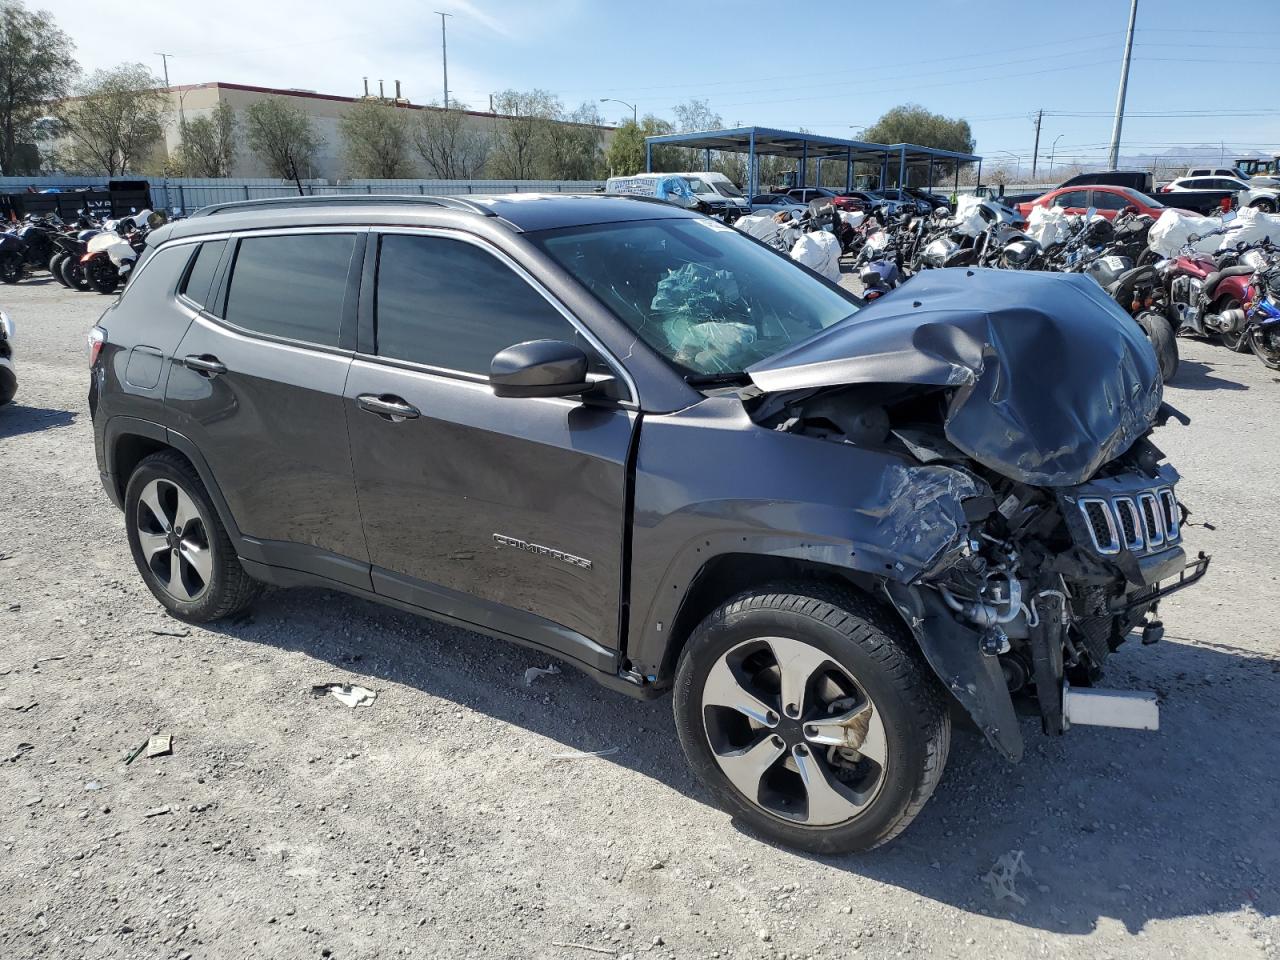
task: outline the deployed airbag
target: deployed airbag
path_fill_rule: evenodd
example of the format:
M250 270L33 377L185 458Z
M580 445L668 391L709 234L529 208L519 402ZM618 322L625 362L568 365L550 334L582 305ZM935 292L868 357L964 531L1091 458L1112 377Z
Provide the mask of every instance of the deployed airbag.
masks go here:
M966 455L1009 478L1039 486L1070 486L1086 481L1105 463L1121 454L1150 428L1163 395L1155 352L1137 324L1089 278L1083 275L956 268L923 272L893 294L747 370L756 387L771 392L867 383L913 384L952 388L944 420L944 435Z

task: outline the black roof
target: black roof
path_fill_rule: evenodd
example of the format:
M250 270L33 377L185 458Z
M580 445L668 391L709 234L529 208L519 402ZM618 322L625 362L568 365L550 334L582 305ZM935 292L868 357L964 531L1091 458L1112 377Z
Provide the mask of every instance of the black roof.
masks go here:
M653 219L686 218L697 215L663 202L642 198L588 194L551 194L517 193L501 195L432 196L406 195L342 195L285 197L217 204L200 209L187 220L174 223L171 235L180 236L233 227L248 228L308 224L358 223L367 224L412 223L424 216L438 222L440 213L467 214L498 219L516 231L528 232L600 223Z

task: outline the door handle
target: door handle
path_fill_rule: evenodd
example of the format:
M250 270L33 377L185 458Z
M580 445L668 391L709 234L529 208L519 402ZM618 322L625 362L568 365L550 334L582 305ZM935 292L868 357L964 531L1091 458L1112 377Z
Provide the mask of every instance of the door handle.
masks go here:
M211 377L226 373L228 368L215 357L208 355L188 355L182 359L183 365L199 373Z
M415 419L420 416L420 412L417 408L398 397L387 395L382 396L367 394L357 396L357 404L363 410L389 419L393 422L398 422L409 419Z

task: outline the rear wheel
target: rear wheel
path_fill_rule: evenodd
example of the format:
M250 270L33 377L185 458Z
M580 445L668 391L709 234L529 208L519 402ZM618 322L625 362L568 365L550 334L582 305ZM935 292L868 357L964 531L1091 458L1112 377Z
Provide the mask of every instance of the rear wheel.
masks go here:
M67 286L66 280L64 278L61 271L62 264L68 255L60 252L54 254L50 261L49 268L49 273L60 285Z
M950 743L950 721L941 690L927 666L916 655L903 629L866 597L849 589L799 582L740 596L717 609L696 629L682 653L676 676L674 708L678 737L691 766L727 811L771 840L810 851L832 853L867 850L890 840L912 823L940 780Z
M125 492L125 517L128 542L140 574L157 599L176 617L197 622L217 620L245 609L261 593L261 586L245 572L199 476L189 462L174 452L166 451L151 455L141 462L130 478Z
M83 291L89 288L83 267L76 255L68 255L61 264L60 273L65 285L73 289Z
M1149 311L1138 314L1137 321L1152 344L1158 359L1162 380L1169 384L1176 375L1179 365L1179 358L1176 339L1172 328L1164 316Z
M1250 204L1252 208L1266 214L1274 213L1276 209L1276 205L1274 201L1267 199L1262 199Z
M1243 330L1225 331L1220 334L1221 341L1229 349L1236 352L1246 352L1250 349ZM1242 306L1240 302L1234 298L1229 297L1220 302L1214 311L1220 314L1232 309L1240 309Z

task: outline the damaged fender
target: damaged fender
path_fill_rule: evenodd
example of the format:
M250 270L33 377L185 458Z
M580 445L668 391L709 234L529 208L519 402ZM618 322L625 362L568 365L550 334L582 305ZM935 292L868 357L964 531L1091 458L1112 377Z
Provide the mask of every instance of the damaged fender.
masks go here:
M998 658L984 655L979 648L979 633L955 619L938 594L931 589L885 580L882 585L890 601L909 627L931 667L944 685L966 710L992 746L1011 762L1018 762L1023 757L1024 743L1007 685Z

